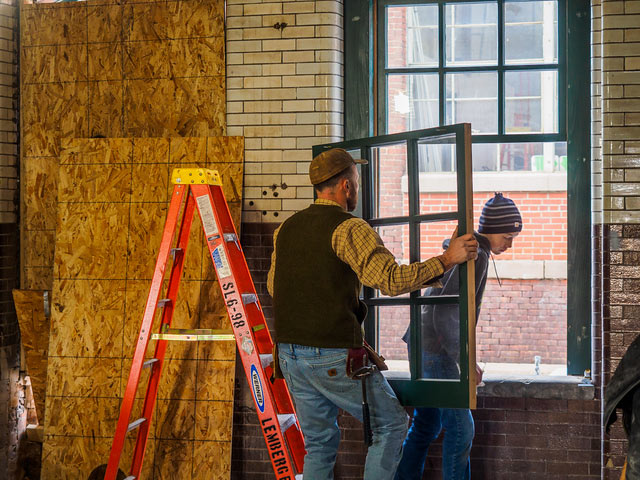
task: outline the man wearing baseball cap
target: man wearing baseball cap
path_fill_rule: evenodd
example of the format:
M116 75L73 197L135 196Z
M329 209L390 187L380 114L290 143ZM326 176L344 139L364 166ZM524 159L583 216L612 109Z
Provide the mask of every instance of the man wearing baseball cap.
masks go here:
M397 471L396 480L421 480L429 446L440 435L441 429L445 430L442 446L442 480L469 480L471 475L469 456L474 435L474 422L470 409L442 408L422 408L415 408L411 427L404 443L402 458ZM459 334L459 309L457 305L424 305L421 312L422 326L422 342L423 378L459 380L460 339ZM515 203L501 193L496 194L484 204L476 237L479 246L477 258L475 262L476 322L479 317L482 298L486 283L490 254L498 255L508 250L522 229L522 217ZM442 277L441 287L429 288L425 296L459 295L459 270L455 266ZM476 365L477 383L482 381L482 370ZM410 346L408 329L403 338ZM443 246L447 248L447 239Z
M312 205L289 218L274 232L274 250L267 284L273 299L279 366L293 398L305 441L304 477L312 480L332 478L340 436L337 419L340 408L362 421L362 384L347 375L348 350L363 347L362 325L367 313L366 305L358 299L362 284L379 290L385 295L393 296L419 289L438 279L453 266L476 257L478 244L471 234L455 238L443 255L408 265L399 265L375 231L365 221L350 214L358 204L359 175L356 166L368 162L354 159L345 150L333 148L322 153L311 161L309 176L318 198ZM407 428L407 415L380 371L374 371L366 385L366 392L371 411L372 442L366 459L364 477L369 480L393 479Z

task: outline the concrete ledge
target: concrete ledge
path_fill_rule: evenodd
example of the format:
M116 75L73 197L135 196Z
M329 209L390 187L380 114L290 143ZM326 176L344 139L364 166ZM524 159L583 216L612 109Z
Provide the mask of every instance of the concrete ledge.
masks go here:
M595 386L589 383L584 383L583 377L563 376L507 376L485 375L483 379L484 385L478 387L477 393L479 397L524 398L571 400L593 400L595 395Z
M567 279L567 262L558 260L554 261L550 260L495 260L496 269L501 279ZM496 278L495 270L490 262L488 273L489 278Z
M477 392L478 397L524 398L571 400L593 400L595 396L595 386L589 383L584 383L583 377L565 376L550 376L540 375L536 376L516 375L511 376L505 375L490 375L484 374L483 385L478 387ZM390 370L381 373L389 380L409 380L409 375L407 371Z

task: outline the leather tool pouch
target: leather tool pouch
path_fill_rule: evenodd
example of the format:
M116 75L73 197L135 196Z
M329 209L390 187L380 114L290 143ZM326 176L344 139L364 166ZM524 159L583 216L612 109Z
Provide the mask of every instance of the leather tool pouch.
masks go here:
M362 372L368 369L369 361L367 350L363 347L353 348L348 349L346 369L346 373L349 378L357 379Z
M274 343L272 354L273 358L272 365L273 372L272 375L272 379L284 379L284 377L281 370L279 365L278 350L277 343Z
M388 367L385 362L385 358L379 354L365 341L363 347L367 352L369 361L377 367L377 369L381 371L388 370Z

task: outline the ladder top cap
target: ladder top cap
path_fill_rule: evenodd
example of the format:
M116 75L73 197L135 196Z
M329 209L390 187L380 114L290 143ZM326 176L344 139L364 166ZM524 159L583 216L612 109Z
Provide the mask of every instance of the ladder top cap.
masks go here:
M222 185L221 178L217 170L214 170L202 168L177 168L172 171L171 182L174 184L195 184Z

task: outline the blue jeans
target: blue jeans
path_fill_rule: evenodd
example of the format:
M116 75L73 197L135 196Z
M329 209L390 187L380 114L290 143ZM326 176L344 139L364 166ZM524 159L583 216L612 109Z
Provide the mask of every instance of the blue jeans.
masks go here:
M342 348L319 348L292 344L280 343L278 347L280 366L293 399L297 415L305 441L306 455L304 461L304 480L330 480L334 478L333 471L340 439L340 432L337 421L339 409L343 409L362 422L362 389L360 380L352 380L346 374L347 350ZM378 370L366 379L367 399L369 404L373 442L368 451L365 464L364 478L368 480L392 480L402 453L402 444L407 432L408 417L387 381Z
M444 427L442 470L443 480L470 480L470 463L469 459L474 433L474 422L470 409L434 408L415 408L413 421L403 447L403 455L396 474L395 480L418 480L422 479L428 449ZM424 378L459 378L459 370L455 361L446 355L423 353Z

